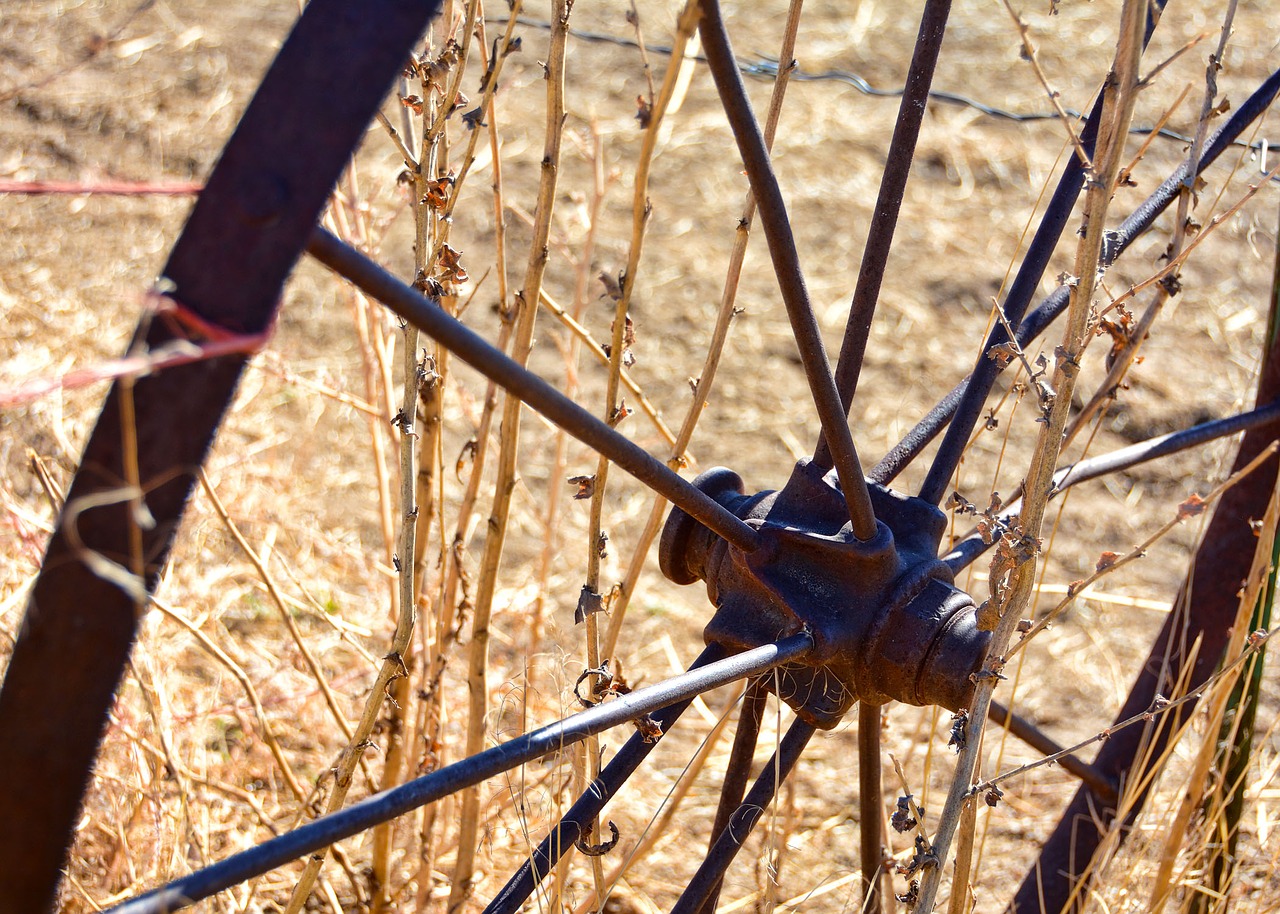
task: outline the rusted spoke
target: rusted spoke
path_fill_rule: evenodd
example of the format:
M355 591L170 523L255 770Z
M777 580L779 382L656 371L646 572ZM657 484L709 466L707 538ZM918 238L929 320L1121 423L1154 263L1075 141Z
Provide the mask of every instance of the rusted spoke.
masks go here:
M614 462L732 544L749 553L757 546L756 532L662 463L574 402L533 373L525 369L440 308L435 303L323 228L317 228L307 252L442 344L447 349L587 445L608 456Z
M847 417L855 394L871 326L932 82L945 31L952 0L928 0L925 6L871 222L835 373L835 382ZM830 450L825 436L818 441L814 454L814 462L826 468L832 467Z
M856 537L865 542L876 536L876 523L868 489L805 284L787 211L761 130L748 101L717 0L699 0L704 15L700 27L706 57L741 154L755 199L786 309L822 429L830 449Z

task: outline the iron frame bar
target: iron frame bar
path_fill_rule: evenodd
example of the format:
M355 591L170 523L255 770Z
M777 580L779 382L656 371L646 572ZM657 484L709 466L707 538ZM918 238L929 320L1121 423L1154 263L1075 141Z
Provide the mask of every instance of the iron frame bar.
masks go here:
M115 914L167 914L403 814L524 764L560 751L591 736L734 681L759 674L778 665L800 659L812 648L812 637L802 632L770 645L707 663L703 666L591 708L339 810L110 909Z
M835 371L835 381L847 420L857 388L869 336L926 108L951 6L951 0L927 0L923 13L871 221ZM831 452L824 435L816 444L813 461L825 469L831 468Z
M203 462L248 358L244 352L114 382L84 452L34 584L0 691L0 846L0 913L27 914L50 910L100 743L148 596L157 584ZM221 335L261 340L275 319L280 293L336 182L417 38L438 11L441 0L313 0L298 20L236 127L170 255L157 296L167 298L167 310L143 314L129 351ZM295 167L298 149L306 149L306 167Z
M671 914L694 914L703 910L712 893L721 885L725 872L775 797L776 789L789 777L816 728L796 717L783 737L778 749L764 767L744 799L738 806L725 829L716 841L684 891L671 910Z
M643 449L587 411L537 375L523 367L445 311L438 304L384 269L381 265L322 228L314 230L307 253L443 345L455 355L583 443L606 455L610 460L744 552L754 551L759 539L753 529Z
M703 14L699 28L707 61L741 156L755 200L784 303L825 440L828 442L849 512L854 535L861 541L871 540L878 530L867 484L835 382L807 290L786 207L758 121L754 117L717 0L699 0Z
M585 827L592 823L659 742L637 732L630 737L533 852L525 859L521 866L485 908L483 914L515 914L536 889L538 883L548 875L567 850L581 838ZM665 735L693 701L689 698L655 712L653 718ZM716 648L707 648L691 666L691 670L698 669L715 658Z
M1193 426L1180 432L1171 433L1069 465L1058 470L1054 477L1054 488L1050 497L1056 497L1075 485L1202 445L1227 436L1264 427L1280 420L1280 400L1250 411ZM970 533L953 545L941 560L957 574L992 547L976 533ZM1002 521L1007 522L1016 515L1021 500L1013 500L999 514Z
M927 447L943 428L951 422L974 377L971 373L940 400L868 473L868 477L881 484L888 484ZM1208 144L1196 173L1201 174L1234 143L1241 133L1269 107L1280 91L1280 70L1276 70L1237 108ZM1144 233L1177 197L1185 177L1185 162L1125 220L1115 233L1104 263L1109 267L1140 235ZM1049 295L1017 325L1017 342L1024 348L1037 338L1067 306L1070 293L1066 286L1061 286ZM987 362L985 347L978 363ZM950 475L938 472L942 479L949 480Z

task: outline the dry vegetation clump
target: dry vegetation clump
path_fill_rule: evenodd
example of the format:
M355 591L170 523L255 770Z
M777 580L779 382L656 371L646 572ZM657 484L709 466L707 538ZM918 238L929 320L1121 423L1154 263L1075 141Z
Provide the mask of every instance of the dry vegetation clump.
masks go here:
M118 694L61 893L64 911L96 911L366 796L577 710L574 683L604 661L633 688L671 676L696 657L709 608L701 590L668 584L647 547L661 510L648 491L527 409L509 407L480 375L311 262L295 271L270 345L252 361L209 460ZM777 487L817 440L812 405L759 231L750 235L735 298L723 294L748 185L706 67L662 52L681 41L682 3L576 6L560 63L544 4L512 26L501 3L475 24L458 3L425 40L418 65L372 126L324 217L328 228L376 257L650 451L692 471L728 464L755 490ZM12 4L0 26L0 181L201 182L297 13L294 4ZM7 331L0 339L0 659L10 654L48 533L106 389L104 379L30 395L24 385L107 369L123 350L190 204L185 197L83 194L0 194L0 303ZM1069 145L1059 119L1014 121L941 100L930 103L851 419L860 452L875 461L969 370ZM918 15L883 2L809 2L804 9L773 150L821 328L836 353L897 108L896 99L859 94L842 73L888 89L902 84ZM1066 462L1248 408L1264 342L1276 249L1275 183L1217 224L1259 179L1256 153L1241 146L1211 169L1192 215L1205 241L1115 401L1067 447ZM480 909L630 733L627 727L334 847L308 889L302 861L204 903L207 911ZM1223 779L1215 748L1229 714L1230 682L1216 683L1171 749L1132 838L1103 859L1089 910L1275 910L1279 746L1274 663L1263 677L1229 897L1208 893ZM613 912L669 910L705 848L742 690L728 687L698 700L605 814L621 839L606 857L569 856L537 897L536 910L595 911L601 885ZM1067 746L1094 737L1111 721L1171 604L1203 526L1190 518L1085 592L1011 666L998 696ZM857 740L849 722L817 738L726 882L719 910L857 910ZM1031 616L1046 613L1109 552L1123 555L1224 479L1234 448L1225 440L1081 486L1050 506ZM957 3L934 85L1008 112L1051 111L1010 16L999 3ZM1041 764L1002 784L1001 804L978 814L973 909L996 911L1011 894L1076 784L1060 767ZM1133 122L1192 136L1222 10L1208 3L1171 4L1141 70L1173 58L1139 95ZM1086 111L1114 54L1118 2L1025 11L1040 68L1066 108ZM1008 372L953 484L980 506L1023 480L1039 427L1024 375ZM892 705L882 735L934 830L953 771L949 713ZM1280 63L1269 3L1240 3L1218 95L1236 103ZM1187 156L1185 143L1133 134L1124 148L1134 184L1117 188L1110 212L1126 215ZM779 54L788 6L776 2L727 9L738 54L760 64ZM1176 227L1169 213L1107 275L1095 298L1103 307L1158 270ZM1040 754L994 729L986 737L985 777L1039 761ZM1077 409L1103 379L1105 339L1094 344L1078 385ZM762 764L793 715L770 704L756 760ZM713 382L705 361L723 299L727 345ZM558 185L540 184L549 123L558 124ZM1043 283L1071 268L1076 239L1069 231ZM747 86L762 119L775 83L756 77ZM988 564L977 562L958 583L985 595ZM894 483L914 493L928 467L928 453ZM888 832L896 862L910 861L913 835ZM574 623L585 589L608 610ZM885 817L903 791L886 760ZM636 181L652 210L636 231ZM688 443L676 444L689 411L701 420ZM549 95L547 78L563 66L564 98ZM344 761L354 769L346 797L335 788ZM492 61L501 67L490 94L479 79ZM1265 116L1247 141L1264 139L1276 120ZM684 75L661 108L668 70ZM1056 329L1036 345L1052 360Z

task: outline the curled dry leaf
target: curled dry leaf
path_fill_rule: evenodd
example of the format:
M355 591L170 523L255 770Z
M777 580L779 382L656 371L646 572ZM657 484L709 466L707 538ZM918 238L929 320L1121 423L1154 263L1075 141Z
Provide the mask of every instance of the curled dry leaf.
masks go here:
M662 737L663 733L661 725L651 717L646 714L634 722L637 730L645 743L655 743Z
M621 399L618 406L612 410L608 424L612 427L616 427L623 421L635 412L625 404L625 399Z
M572 497L576 500L590 499L594 493L595 479L595 475L580 475L569 477L567 481L568 484L577 486L577 490Z
M605 271L600 271L598 278L604 287L606 296L614 301L620 300L622 294L621 283L617 277Z
M588 844L585 840L586 836L579 838L575 843L576 848L586 856L597 857L605 855L617 845L619 840L619 831L614 822L608 820L607 825L611 832L611 837L603 842L595 845Z
M603 599L601 594L593 590L587 585L583 584L575 612L575 624L582 624L588 616L602 611L604 607Z
M1180 520L1200 515L1205 510L1206 504L1199 494L1193 494L1178 506L1177 519Z
M969 719L968 709L960 708L953 717L948 746L954 747L958 753L963 750L967 744L967 726Z
M1000 368L1004 368L1019 356L1019 349L1015 342L1009 341L992 347L987 353L987 358L995 361Z
M647 129L652 119L652 104L642 95L637 95L636 99L637 111L635 117L639 124L640 129Z
M442 244L437 262L444 280L460 283L465 283L468 279L468 274L460 262L461 252L446 244Z
M457 176L451 171L446 175L438 178L427 180L426 185L426 191L421 200L422 204L436 210L442 210L446 207L451 189L455 183Z
M897 833L905 833L913 829L918 823L911 810L911 796L902 796L897 799L896 811L891 815L890 824Z
M455 464L455 473L459 481L462 482L462 475L467 465L474 461L476 455L478 450L478 439L473 435L468 441L463 444Z

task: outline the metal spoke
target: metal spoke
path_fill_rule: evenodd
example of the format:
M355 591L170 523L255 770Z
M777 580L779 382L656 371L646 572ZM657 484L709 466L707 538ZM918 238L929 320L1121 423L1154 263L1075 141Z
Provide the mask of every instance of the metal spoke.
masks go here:
M879 887L883 856L882 846L883 840L881 820L881 707L861 701L858 706L858 740L860 835L860 857L862 872L863 904L859 910L865 914L878 914L882 909L882 901Z
M728 826L717 841L672 909L670 914L693 914L701 910L715 888L719 886L728 867L773 799L777 788L790 774L816 728L797 718L788 729L779 747L731 818Z
M802 658L812 647L812 638L803 632L771 644L721 660L594 707L369 798L173 882L164 887L110 909L117 914L164 914L181 908L384 822L526 763L559 751L588 737L728 683L760 674L778 665Z
M880 484L890 482L921 453L953 417L974 376L970 375L948 393L867 475ZM1108 267L1139 236L1146 231L1171 203L1176 200L1184 179L1185 164L1165 181L1126 219L1115 233L1103 258ZM1236 141L1243 131L1271 105L1280 89L1280 69L1259 86L1234 112L1208 145L1200 161L1197 174L1202 173ZM1067 306L1070 291L1064 286L1055 290L1018 325L1017 338L1020 346L1025 347L1040 335ZM939 470L937 475L945 481L951 477ZM936 503L942 498L940 494L930 500ZM938 484L930 483L930 495ZM985 348L980 363L985 361Z
M1227 436L1263 426L1280 420L1280 401L1229 417L1200 424L1179 432L1167 434L1061 468L1055 474L1052 498L1074 485L1202 445ZM977 533L972 533L954 545L942 559L956 573L965 568L990 548ZM1021 499L1014 499L1004 507L1000 517L1005 522L1017 514Z
M657 745L658 741L637 732L631 736L536 849L526 860L484 910L484 914L515 914L568 849L581 839L584 828L595 820L603 808ZM690 698L656 712L652 718L665 734L692 702ZM721 650L708 646L689 669L697 669L714 660Z
M747 786L768 694L766 682L762 679L753 682L745 695L729 760L727 766L709 842L711 850L730 823L732 816L742 802ZM721 885L718 880L700 909L700 914L713 914Z
M1084 185L1084 164L1078 156L1072 156L1067 165L1011 286L1003 307L1005 318L1012 327L1020 323L1045 271ZM943 498L1000 369L986 355L993 347L1008 342L1008 334L1002 322L997 322L981 352L968 385L918 496L937 505ZM1080 147L1092 157L1102 110L1102 97L1100 93L1080 135ZM1163 0L1149 11L1143 39L1143 48L1149 42L1164 4Z
M323 228L317 228L307 249L311 255L435 339L454 354L582 442L601 453L739 549L748 552L755 550L758 540L754 530L658 460L510 358L447 313L435 303Z
M1002 370L996 361L986 357L992 348L1010 340L1004 324L997 320L980 352L974 369L968 379L946 433L919 493L919 498L938 505L944 496L996 379ZM1019 326L1037 289L1084 186L1084 165L1077 156L1072 156L1066 166L1001 307L1010 326ZM1081 145L1089 155L1093 155L1103 99L1099 96L1080 137Z
M785 306L825 439L831 451L856 538L864 542L875 537L877 528L869 492L809 298L787 212L760 127L753 114L728 37L717 0L699 0L704 15L699 26L709 67L740 151L756 203Z
M871 222L835 373L835 381L847 418L856 391L867 342L926 106L952 0L928 0L925 6ZM824 468L831 468L831 453L824 435L815 447L814 462Z

